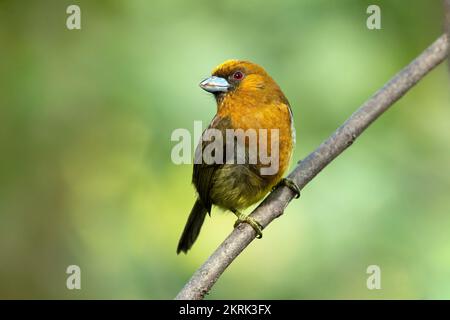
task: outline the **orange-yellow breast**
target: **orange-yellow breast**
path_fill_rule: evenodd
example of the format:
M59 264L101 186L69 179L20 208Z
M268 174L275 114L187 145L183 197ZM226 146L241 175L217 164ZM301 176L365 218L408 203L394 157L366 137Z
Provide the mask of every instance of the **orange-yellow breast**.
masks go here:
M267 101L248 95L243 99L235 99L239 97L231 96L224 99L218 108L217 116L222 117L229 117L232 125L234 129L243 129L244 131L250 129L255 129L257 134L259 143L266 144L258 147L266 148L268 155L272 155L271 144L271 129L278 129L279 137L278 149L279 159L279 169L276 175L269 179L275 184L279 181L288 167L292 155L295 142L295 135L292 116L290 109L287 103L279 99L275 99ZM267 140L263 139L259 140L259 129L267 129Z

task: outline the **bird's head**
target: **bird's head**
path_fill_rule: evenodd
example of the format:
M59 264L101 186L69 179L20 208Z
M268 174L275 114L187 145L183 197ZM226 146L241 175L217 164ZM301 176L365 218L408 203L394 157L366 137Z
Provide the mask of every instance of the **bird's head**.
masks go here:
M263 68L256 64L248 61L236 60L228 60L218 66L212 71L212 75L201 82L200 87L206 91L213 94L219 104L227 97L242 98L246 99L247 101L256 100L260 102L268 102L274 99L278 99L282 101L286 100L279 87Z

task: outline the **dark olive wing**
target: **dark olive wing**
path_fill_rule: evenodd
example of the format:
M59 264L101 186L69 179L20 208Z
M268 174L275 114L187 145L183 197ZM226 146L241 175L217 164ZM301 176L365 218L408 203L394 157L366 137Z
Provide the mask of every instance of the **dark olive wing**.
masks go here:
M210 190L212 186L213 174L222 166L225 161L225 143L222 143L222 161L219 163L206 163L203 157L203 152L207 146L215 141L210 135L211 131L208 132L208 129L217 129L222 135L223 139L225 139L225 130L231 128L231 121L229 117L223 118L216 116L212 121L209 127L204 132L202 135L202 139L196 149L193 170L192 181L197 190L200 200L209 213L211 212L212 201L210 197ZM202 153L199 153L201 149Z

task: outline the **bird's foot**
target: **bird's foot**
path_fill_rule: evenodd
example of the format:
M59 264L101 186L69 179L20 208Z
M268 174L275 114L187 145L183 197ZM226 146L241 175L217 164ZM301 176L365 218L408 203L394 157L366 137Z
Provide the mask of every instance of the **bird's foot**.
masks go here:
M262 238L262 231L263 227L252 217L248 216L246 216L239 211L237 210L233 210L233 212L237 217L239 219L235 222L234 227L235 229L239 224L243 223L247 223L248 224L255 230L256 234L256 238L258 239Z
M296 195L295 197L296 199L300 197L300 189L296 183L292 180L288 178L283 178L280 182L272 188L272 192L274 190L281 185L286 186L292 190Z

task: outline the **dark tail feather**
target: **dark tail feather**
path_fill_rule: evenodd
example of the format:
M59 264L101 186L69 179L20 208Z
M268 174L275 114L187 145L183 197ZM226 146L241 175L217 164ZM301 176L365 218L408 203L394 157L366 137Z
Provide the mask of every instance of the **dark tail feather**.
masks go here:
M192 246L196 240L198 236L205 218L206 214L208 210L205 208L198 198L192 209L179 242L177 249L177 253L178 255L181 251L186 253Z

